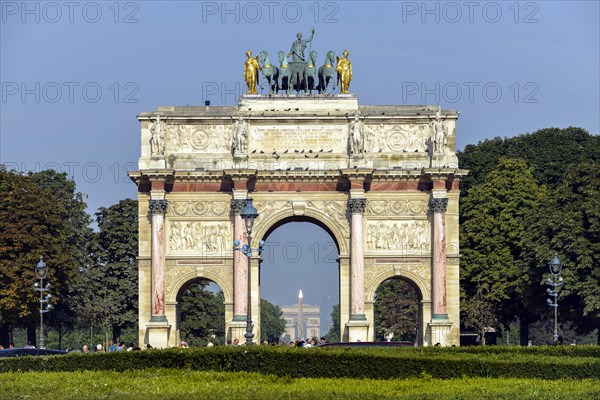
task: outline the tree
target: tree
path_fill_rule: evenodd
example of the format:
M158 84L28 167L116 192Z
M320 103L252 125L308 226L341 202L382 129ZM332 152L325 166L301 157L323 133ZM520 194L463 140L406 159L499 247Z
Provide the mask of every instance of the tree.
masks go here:
M0 201L0 267L2 272L0 276L0 343L7 346L13 326L31 326L27 340L35 341L35 327L39 320L39 299L32 286L36 280L34 269L40 256L44 256L45 261L49 267L46 281L52 285L51 294L59 294L66 290L66 284L77 272L77 261L66 244L68 237L63 221L66 211L63 206L49 190L41 188L29 177L13 172L8 172L0 165L0 191L3 195ZM55 305L58 296L54 296L51 304Z
M461 184L461 189L465 195L472 186L483 183L486 179L487 174L494 170L502 158L518 158L526 160L530 166L534 167L534 176L539 183L554 186L559 184L568 166L580 163L583 158L596 162L600 161L600 136L591 135L583 129L574 127L569 127L564 129L554 128L548 128L510 138L502 138L498 137L480 142L476 145L467 145L463 151L457 153L461 168L468 169L470 173Z
M99 231L95 234L96 238L93 251L94 263L87 268L82 269L81 282L85 289L82 294L83 300L79 309L82 326L88 326L92 325L104 327L108 339L109 334L114 339L119 337L122 329L136 325L138 316L138 270L137 265L138 235L138 211L137 202L131 199L127 199L107 208L102 207L95 215Z
M339 303L333 306L331 314L331 319L333 324L329 331L325 337L328 342L339 342L341 337L340 320L340 308Z
M548 271L548 263L554 253L559 255L563 268L564 285L559 293L559 312L563 321L569 321L579 334L586 334L600 327L600 271L597 267L600 263L600 163L586 162L568 167L561 183L531 217L528 221L529 228L525 243L528 251L525 255L526 260L537 269L536 281L543 287ZM546 305L544 312L549 313ZM600 345L600 334L597 339Z
M79 269L84 268L92 263L92 254L94 234L90 226L92 217L85 211L87 206L81 193L76 191L76 186L74 180L69 180L66 173L59 173L53 170L45 170L40 172L30 173L29 177L41 188L49 190L62 205L64 210L62 217L63 227L65 231L65 239L63 243L65 250L72 254L75 259ZM66 330L74 328L77 322L77 311L83 292L86 288L80 284L80 278L72 276L68 281L64 282L65 288L56 299L56 304L52 312L47 315L47 322L49 326L56 328L59 340L58 347L62 349L62 339Z
M377 289L375 296L375 334L377 339L385 340L388 334L393 333L392 340L415 341L417 336L418 303L419 299L417 294L413 288L408 282L398 279L389 279L382 283Z
M260 313L261 323L261 342L267 341L270 343L278 343L281 335L285 332L286 322L282 317L283 313L280 307L271 303L265 299L261 299L261 309Z
M208 280L199 280L191 283L187 288L183 290L180 303L181 323L181 337L190 344L201 346L206 345L209 340L215 339L222 344L225 334L225 310L224 297L222 291L214 293L206 289L210 283Z
M536 208L546 195L546 188L535 180L532 170L524 160L512 159L501 159L497 167L487 175L484 182L471 188L468 194L462 201L462 212L464 221L461 225L461 246L462 250L461 273L462 304L468 298L475 296L479 287L485 292L488 300L497 311L499 321L507 325L516 315L520 318L521 326L527 325L534 316L528 308L523 305L522 299L532 284L528 269L521 261L524 248L523 241L527 226L526 219Z
M485 346L486 344L486 339L485 334L488 327L496 326L498 322L493 303L488 300L487 295L483 290L478 281L476 295L464 300L461 311L464 313L463 323L466 328L472 327L476 329L481 339L481 344Z

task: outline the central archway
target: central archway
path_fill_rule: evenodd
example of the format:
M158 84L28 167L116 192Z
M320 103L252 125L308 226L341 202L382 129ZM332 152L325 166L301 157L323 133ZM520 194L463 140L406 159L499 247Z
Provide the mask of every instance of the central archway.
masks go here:
M271 226L263 238L265 244L259 274L260 297L281 307L286 321L286 339L323 337L334 324L329 321L333 307L339 303L340 276L339 271L339 247L330 229L319 221L313 218L304 216L294 216L281 219ZM334 341L341 340L338 332ZM299 290L303 293L300 298Z

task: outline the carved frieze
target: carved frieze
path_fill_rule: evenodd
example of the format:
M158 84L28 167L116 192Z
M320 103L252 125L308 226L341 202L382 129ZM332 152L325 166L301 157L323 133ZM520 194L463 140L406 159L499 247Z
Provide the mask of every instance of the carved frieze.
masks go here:
M431 128L427 125L423 124L391 125L380 124L376 125L365 125L366 152L419 152L423 153L428 151L428 145L431 134Z
M392 201L370 200L367 206L366 215L388 216L396 215L405 216L426 215L429 208L429 204L427 200L400 200Z
M371 251L397 251L408 254L412 254L426 252L430 251L430 246L431 238L429 221L423 220L418 220L414 221L369 221L367 231L367 249Z
M232 145L232 127L229 125L166 125L167 152L172 153L229 153Z
M172 212L172 215L181 216L222 216L226 214L230 208L230 203L226 202L181 201L171 201L169 204L170 211Z
M207 255L210 254L222 254L232 247L232 241L231 224L228 222L184 221L169 221L169 251L182 252L194 252Z
M260 217L261 215L266 216L271 215L276 212L286 209L292 208L292 201L259 201L259 202L254 203Z

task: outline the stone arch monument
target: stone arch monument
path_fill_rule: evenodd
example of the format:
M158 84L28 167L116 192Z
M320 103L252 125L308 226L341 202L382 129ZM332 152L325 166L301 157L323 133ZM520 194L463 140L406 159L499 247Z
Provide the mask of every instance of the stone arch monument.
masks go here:
M138 170L129 174L138 186L139 215L139 341L159 348L178 345L177 293L188 281L204 277L217 283L224 292L227 336L243 339L248 301L247 277L251 273L251 307L256 342L260 336L258 268L257 255L251 261L251 272L245 256L233 248L233 241L246 239L240 212L247 197L252 197L259 214L253 233L253 246L282 221L308 219L327 227L339 248L341 341L374 340L373 300L376 287L388 278L397 277L410 281L420 295L419 344L458 345L459 307L459 244L458 231L459 181L467 172L459 169L455 149L457 112L433 106L362 106L355 95L283 96L243 95L237 106L165 107L138 116L141 126L141 154Z

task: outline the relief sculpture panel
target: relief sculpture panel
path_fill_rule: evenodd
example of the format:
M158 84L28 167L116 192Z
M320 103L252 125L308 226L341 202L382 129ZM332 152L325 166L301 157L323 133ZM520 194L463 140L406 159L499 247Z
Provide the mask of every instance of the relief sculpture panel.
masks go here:
M383 215L390 216L394 215L405 216L426 215L429 209L429 204L428 200L401 200L391 201L369 200L367 206L366 215Z
M366 151L375 153L378 152L416 152L423 153L428 151L431 132L431 128L427 125L423 124L391 125L380 124L376 125L365 125Z
M420 254L423 252L429 252L431 239L430 228L430 221L422 220L420 221L369 221L367 231L367 249L370 251L384 251L401 252L407 254Z
M230 202L214 202L192 201L169 201L169 212L171 215L184 216L204 216L202 215L211 216L222 216L229 212L230 206Z
M232 127L229 125L168 125L167 153L230 153L232 144Z
M225 251L230 251L231 247L231 240L232 235L230 222L180 221L170 221L169 226L169 251L179 253L189 253L194 252L195 254L210 255L224 254Z

